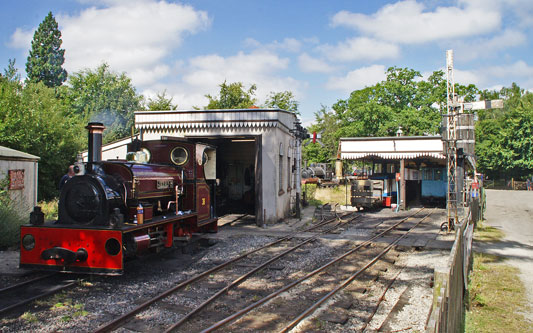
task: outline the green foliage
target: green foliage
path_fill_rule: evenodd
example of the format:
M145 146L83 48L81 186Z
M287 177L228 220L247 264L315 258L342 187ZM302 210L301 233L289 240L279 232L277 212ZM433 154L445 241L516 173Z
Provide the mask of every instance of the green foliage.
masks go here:
M332 111L326 112L324 106L316 115L316 125L310 128L310 132L315 131L322 133L322 141L325 145L326 158L323 153L317 154L317 148L307 146L304 150L304 157L313 162L325 162L336 157L338 140L342 137L367 137L394 136L401 125L404 135L435 135L440 133L441 112L445 110L446 102L446 80L442 71L436 71L426 80L422 80L420 72L406 68L391 67L386 71L387 79L369 87L352 92L347 100L338 100L332 107ZM467 101L474 99L478 92L477 88L473 85L464 86L456 84L455 91Z
M12 200L7 189L9 181L6 175L5 178L0 180L0 230L2 231L0 234L0 248L4 247L8 247L18 243L19 237L19 227L27 221L19 212L26 211L25 207L21 207L23 201L18 201ZM1 173L0 176L4 176Z
M0 78L3 77L9 81L14 82L18 82L21 80L21 76L15 66L16 60L14 59L9 59L8 62L8 66L4 71L4 75L0 74Z
M225 80L220 86L220 92L218 98L217 96L205 95L209 100L209 104L204 108L209 109L244 109L252 107L256 103L255 92L257 88L256 85L251 85L249 89L245 91L243 83L238 82L227 84Z
M493 178L504 177L527 178L533 171L533 94L525 91L513 83L510 88L503 88L498 92L485 91L481 94L482 98L504 98L504 108L497 110L479 110L478 115L479 120L476 124L476 154L478 158L478 169Z
M41 209L44 214L45 221L46 220L57 220L58 218L58 200L57 198L46 201L40 201L37 205L41 207Z
M314 114L318 123L311 126L308 131L312 137L313 132L321 133L322 138L320 141L325 145L323 146L318 143L313 144L311 139L304 140L304 145L302 151L302 158L309 163L315 162L320 163L327 163L336 155L337 143L338 138L337 134L339 127L339 122L337 116L334 112L329 112L326 107L322 105L320 110Z
M62 68L64 61L64 56L65 50L60 48L62 43L60 31L56 20L50 11L34 34L31 49L26 63L27 81L35 83L42 82L48 87L56 87L61 85L67 78L67 74L66 70Z
M38 322L38 319L35 314L28 312L24 312L21 316L20 318L25 321L30 322L28 323L33 323Z
M148 99L147 108L148 110L153 111L173 110L177 110L178 105L172 103L173 98L172 97L168 98L166 95L166 90L161 93L158 93L157 95L154 99L150 98Z
M282 92L271 92L267 98L265 102L265 108L277 108L288 111L293 112L299 115L298 107L299 103L295 99L293 93L290 91L286 91Z
M66 98L74 114L83 117L85 122L90 121L95 121L102 122L106 127L103 140L106 143L122 138L129 135L134 123L134 111L141 109L143 97L137 93L131 83L131 79L124 73L120 74L115 73L110 70L108 65L104 63L95 70L87 69L74 74L69 77L69 83L71 88L66 91Z
M39 164L39 178L38 187L40 199L47 199L57 196L57 183L69 165L73 161L85 142L85 137L79 134L84 132L82 121L79 116L69 112L69 107L65 100L58 96L55 89L46 87L43 83L28 83L23 87L21 83L4 80L0 80L0 145L21 151L41 157Z

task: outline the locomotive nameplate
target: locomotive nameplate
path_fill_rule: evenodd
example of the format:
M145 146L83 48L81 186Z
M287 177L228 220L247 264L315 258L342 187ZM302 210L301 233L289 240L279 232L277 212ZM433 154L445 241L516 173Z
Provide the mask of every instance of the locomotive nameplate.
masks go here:
M173 180L157 180L157 186L156 184L157 189L161 190L162 189L172 189L173 185Z

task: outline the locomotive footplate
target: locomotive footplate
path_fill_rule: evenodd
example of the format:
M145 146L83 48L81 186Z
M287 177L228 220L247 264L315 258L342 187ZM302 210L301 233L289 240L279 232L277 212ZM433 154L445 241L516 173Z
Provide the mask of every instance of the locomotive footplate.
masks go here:
M125 232L130 232L143 229L148 227L152 227L164 225L168 223L172 223L177 221L184 220L197 216L197 213L191 213L187 214L178 215L172 214L162 216L158 216L154 217L151 221L141 224L132 224L128 223L121 227L120 229Z

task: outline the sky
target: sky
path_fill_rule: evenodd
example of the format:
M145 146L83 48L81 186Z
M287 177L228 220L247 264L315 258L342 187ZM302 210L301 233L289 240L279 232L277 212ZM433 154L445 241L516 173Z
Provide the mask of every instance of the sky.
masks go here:
M351 92L374 84L384 79L387 68L392 66L413 68L426 77L436 70L445 70L447 49L454 49L454 82L476 85L480 89L499 89L515 82L524 89L533 90L533 0L407 0L403 1L365 0L271 0L197 0L185 1L163 0L0 0L0 70L6 68L10 59L15 59L20 74L25 78L25 65L35 30L50 10L58 22L65 51L64 68L70 73L95 68L105 62L117 73L126 73L139 93L149 98L165 91L181 109L206 106L208 102L205 94L218 95L220 83L242 82L246 88L253 84L257 85L256 97L260 106L271 92L292 91L298 101L302 121L306 126L315 119L314 113L324 106L330 108L337 100L348 98Z

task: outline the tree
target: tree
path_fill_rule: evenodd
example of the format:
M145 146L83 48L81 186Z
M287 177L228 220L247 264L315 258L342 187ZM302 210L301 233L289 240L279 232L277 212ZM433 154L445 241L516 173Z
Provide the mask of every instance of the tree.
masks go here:
M57 87L67 80L67 74L66 70L62 68L65 59L64 56L65 50L60 48L62 43L61 34L56 21L51 12L49 12L34 34L29 55L26 64L27 80L34 83L42 81L47 87Z
M71 88L66 91L66 98L71 106L72 112L83 117L87 121L96 121L104 123L106 127L103 141L106 143L128 136L134 124L134 111L142 109L142 95L138 95L135 89L131 83L131 79L124 73L118 74L111 71L108 65L104 63L94 70L88 69L75 73L69 77L69 83Z
M407 68L389 67L386 73L386 79L374 85L352 92L347 100L338 100L332 107L332 112L326 113L322 112L316 113L317 128L322 129L322 141L326 146L325 150L329 152L329 159L334 158L336 154L338 138L346 137L394 136L400 125L405 135L432 135L440 133L441 113L445 111L446 101L446 82L443 71L436 71L426 80L422 80L420 72ZM473 85L463 86L456 83L455 91L467 101L474 99L478 92L477 88ZM323 131L327 128L334 128L334 131Z
M14 82L18 82L21 80L21 76L15 66L16 59L9 59L8 62L8 66L4 71L4 75L0 74L0 77L3 77L9 81Z
M277 108L295 113L299 115L298 107L299 103L295 99L293 93L290 91L286 91L282 92L270 92L270 93L265 102L265 108Z
M0 80L0 145L19 150L41 157L38 170L39 174L38 191L40 199L49 199L58 195L58 181L67 168L75 159L76 155L85 145L85 136L79 134L84 132L82 120L78 116L69 114L69 107L65 100L57 98L57 93L55 89L46 87L43 82L37 83L28 83L23 87L21 83L17 81Z
M334 110L328 111L326 106L322 105L319 111L315 112L316 124L310 126L308 130L311 134L314 132L321 133L322 138L321 141L324 145L324 146L318 143L312 143L311 139L304 140L304 146L302 152L302 156L303 160L308 162L327 163L336 155L337 141L336 143L337 138L336 133L338 130L339 123Z
M172 102L173 98L172 97L168 98L166 95L166 90L161 93L158 93L154 99L150 98L148 99L147 108L148 110L153 111L172 110L176 110L178 106L177 104L173 104Z
M251 85L248 90L244 90L244 86L242 82L238 82L227 84L225 80L220 86L220 92L218 97L209 95L205 95L209 100L209 104L204 108L209 109L244 109L252 107L256 103L255 92L257 88L255 84Z
M526 91L514 83L510 88L505 87L499 91L483 91L481 95L483 99L491 99L500 98L504 99L504 109L479 110L476 126L476 154L478 158L478 170L494 178L503 177L508 178L513 177L522 178L530 176L533 171L533 94Z

